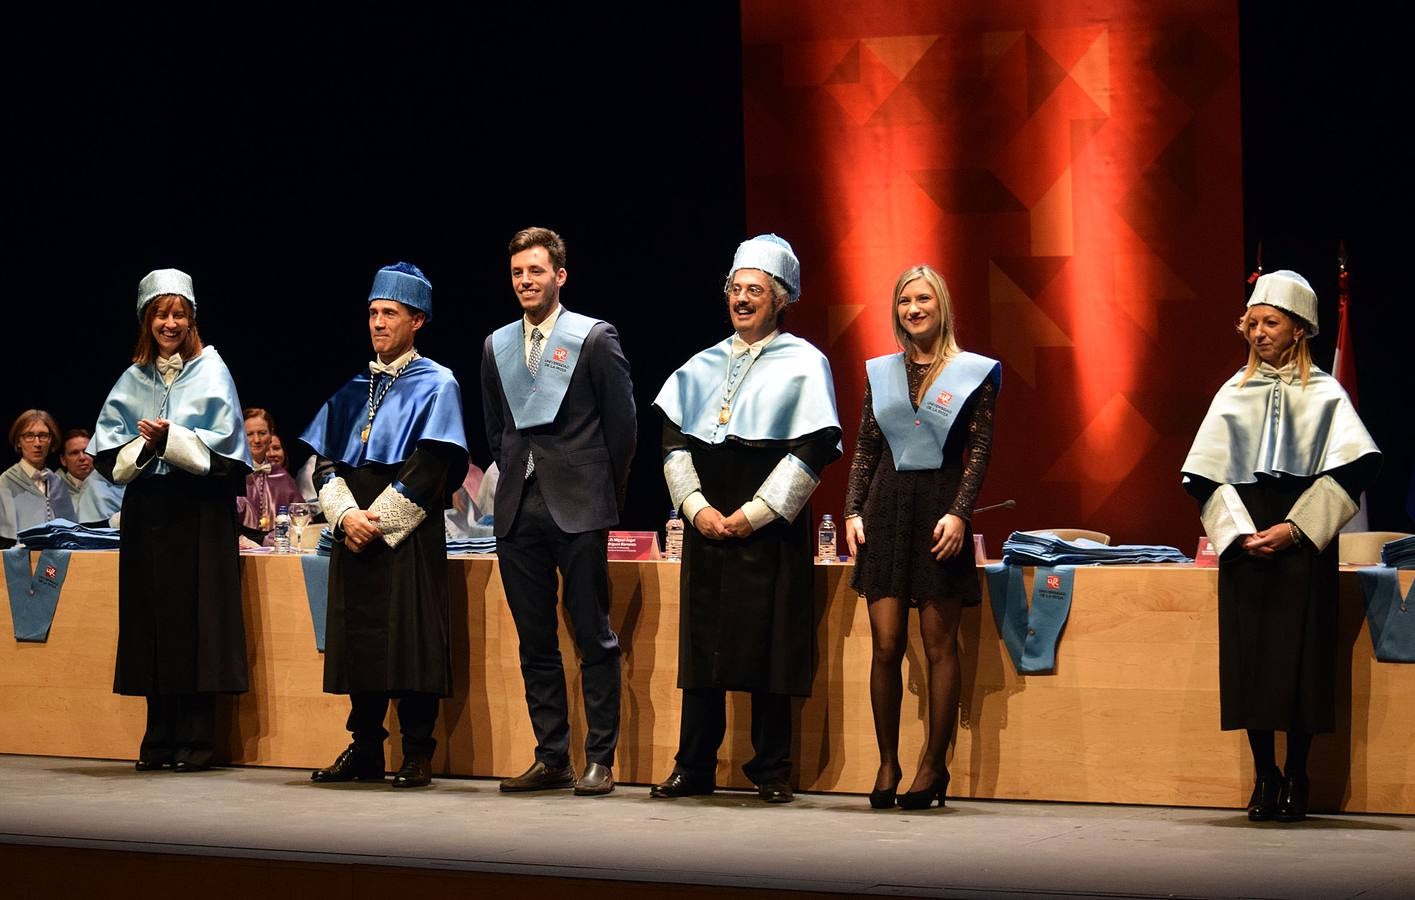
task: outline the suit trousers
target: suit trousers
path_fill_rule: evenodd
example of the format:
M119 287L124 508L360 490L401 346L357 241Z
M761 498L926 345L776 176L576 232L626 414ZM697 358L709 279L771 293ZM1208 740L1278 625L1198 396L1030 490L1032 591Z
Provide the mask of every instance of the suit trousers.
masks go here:
M520 642L520 660L528 709L537 742L535 758L551 767L569 765L568 701L558 635L557 567L563 576L565 604L580 659L581 681L587 724L585 747L586 762L612 766L619 734L621 649L609 619L610 599L607 558L607 529L568 534L558 528L541 494L539 479L532 477L523 488L521 503L509 534L497 540L500 574Z
M437 744L433 734L440 699L436 694L415 692L401 692L397 694L371 692L350 694L351 711L346 724L355 745L383 756L382 744L389 737L384 722L390 701L395 700L405 759L431 759Z
M185 695L153 695L147 697L146 730L140 746L139 759L151 763L185 762L197 766L209 766L213 755L214 715L214 696L208 693Z
M719 689L683 689L679 747L674 771L698 779L715 780L717 753L726 734L726 691ZM743 766L744 775L758 786L775 779L789 780L791 775L792 713L790 695L762 692L751 692L751 735L755 756Z

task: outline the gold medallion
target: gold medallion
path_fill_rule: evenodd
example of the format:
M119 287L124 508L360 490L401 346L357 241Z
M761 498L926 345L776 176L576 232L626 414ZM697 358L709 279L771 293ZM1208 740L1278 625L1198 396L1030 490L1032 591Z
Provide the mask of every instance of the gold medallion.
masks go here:
M730 417L730 404L724 404L720 410L718 418L718 424L728 424Z
M371 423L365 425L361 432L361 442L365 444L368 442L371 429Z
M260 530L270 530L270 519L268 515L262 514L259 519L258 526Z

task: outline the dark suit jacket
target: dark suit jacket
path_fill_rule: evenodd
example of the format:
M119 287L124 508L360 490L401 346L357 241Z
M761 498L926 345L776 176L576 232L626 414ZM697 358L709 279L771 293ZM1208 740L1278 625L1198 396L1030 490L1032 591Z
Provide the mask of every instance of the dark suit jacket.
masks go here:
M535 453L535 476L540 482L543 497L558 528L570 534L612 527L617 524L636 442L636 412L628 365L613 325L601 322L590 330L554 422L525 431L517 430L497 369L490 335L485 341L481 372L484 415L490 450L501 472L495 496L495 533L500 537L509 533L521 501L528 453Z

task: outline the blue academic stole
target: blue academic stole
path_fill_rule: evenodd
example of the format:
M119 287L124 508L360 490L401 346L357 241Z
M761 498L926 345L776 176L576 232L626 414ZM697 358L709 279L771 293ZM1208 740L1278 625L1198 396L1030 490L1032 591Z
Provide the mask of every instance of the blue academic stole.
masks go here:
M1363 590L1369 631L1376 658L1383 662L1415 662L1415 582L1403 597L1399 585L1399 570L1388 567L1369 567L1358 570L1358 578Z
M556 417L581 354L583 344L591 329L601 321L562 309L551 333L546 336L538 373L533 377L525 364L524 322L519 320L499 329L492 335L492 345L498 374L518 431L550 424Z
M1074 586L1074 566L1036 567L1030 605L1025 597L1022 567L1003 564L991 564L986 567L990 603L996 626L1018 674L1054 674L1056 645L1069 614Z
M15 640L25 642L46 642L52 624L63 583L66 576L71 550L49 549L39 553L34 572L30 571L30 550L22 545L3 551L3 562L10 603Z
M868 360L866 364L875 418L890 447L896 471L921 471L941 468L943 460L943 448L959 412L970 395L987 379L999 385L1001 373L999 362L978 354L963 352L952 358L924 394L923 402L915 410L910 394L903 352Z

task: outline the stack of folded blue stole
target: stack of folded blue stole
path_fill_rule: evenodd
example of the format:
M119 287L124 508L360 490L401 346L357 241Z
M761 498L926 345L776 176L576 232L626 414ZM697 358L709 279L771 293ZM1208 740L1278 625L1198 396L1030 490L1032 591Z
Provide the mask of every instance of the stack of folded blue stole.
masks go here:
M1193 561L1176 548L1162 545L1108 545L1082 538L1071 541L1064 540L1051 533L1033 534L1013 532L1003 545L1003 562L1010 565L1034 566L1163 563L1183 563Z
M18 542L28 548L34 550L56 549L117 550L119 545L119 531L115 527L89 528L61 518L55 518L41 525L23 530L18 534Z
M454 538L449 538L446 543L447 555L470 554L487 554L496 552L496 539L494 535Z
M1408 536L1384 544L1381 555L1383 565L1397 569L1408 569L1415 568L1415 536Z
M990 604L998 630L1018 675L1052 674L1055 670L1057 643L1067 620L1072 601L1075 568L1079 565L1190 562L1176 547L1146 545L1111 546L1083 538L1068 542L1051 533L1035 534L1013 533L1003 544L1003 563L986 566ZM1036 566L1030 603L1024 591L1023 566Z

